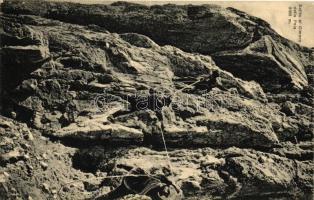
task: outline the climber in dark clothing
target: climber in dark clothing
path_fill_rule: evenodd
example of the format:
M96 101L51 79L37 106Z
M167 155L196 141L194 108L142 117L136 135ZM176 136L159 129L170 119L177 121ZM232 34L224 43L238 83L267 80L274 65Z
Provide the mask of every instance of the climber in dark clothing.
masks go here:
M75 122L77 115L77 104L76 106L75 102L69 100L69 101L66 102L65 111L63 115L60 120L60 121L62 125L62 126L66 126L70 124Z
M158 95L156 91L155 90L151 88L149 91L148 100L148 109L155 111L156 114L159 119L161 119L162 116L161 115L162 107L167 106L171 103L171 97L168 96Z
M195 87L195 89L200 90L211 90L211 89L220 85L219 76L219 75L218 71L213 71L213 73L207 77L205 77L199 81L199 82L194 85Z
M69 120L71 123L75 122L77 115L77 107L75 103L74 102L70 102L67 107L67 111Z
M151 110L156 111L161 110L161 109L164 105L164 99L162 99L158 97L156 92L155 90L151 88L149 91L148 102L148 108Z

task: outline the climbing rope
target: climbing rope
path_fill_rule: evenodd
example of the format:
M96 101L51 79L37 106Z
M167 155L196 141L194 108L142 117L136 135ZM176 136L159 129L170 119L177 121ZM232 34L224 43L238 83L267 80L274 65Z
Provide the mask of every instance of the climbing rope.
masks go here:
M162 129L161 127L161 135L163 143L163 144L166 154L168 160L168 164L170 169L170 174L173 174L173 169L170 158L166 143L163 130ZM196 81L191 84L190 84L185 87L181 88L181 89L176 91L173 95L173 96L177 94L179 92L189 88L194 85L202 81L207 77L205 76L200 76ZM172 101L168 106L170 107L172 105Z
M170 158L167 147L163 131L161 128L161 135L163 142L164 147L166 154L168 162L168 163L170 170L170 174L173 175L173 169Z

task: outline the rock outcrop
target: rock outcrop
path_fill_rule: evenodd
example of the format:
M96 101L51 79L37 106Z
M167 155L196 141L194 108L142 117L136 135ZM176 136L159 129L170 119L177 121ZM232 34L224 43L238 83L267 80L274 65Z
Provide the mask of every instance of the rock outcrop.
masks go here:
M22 3L18 1L7 1L3 7L4 12L13 13L39 15L44 17L82 25L94 24L112 32L123 33L139 33L148 36L160 45L172 45L189 52L196 52L204 54L217 54L213 58L222 68L235 74L246 80L255 80L262 84L266 90L277 91L278 88L284 87L290 90L301 90L309 84L303 68L309 64L308 60L311 50L300 46L280 36L272 29L268 23L264 21L232 8L224 8L212 5L186 5L180 6L172 4L163 5L147 6L132 3L118 2L108 5L87 5L64 3L35 1L33 0ZM256 72L260 72L257 78ZM271 78L268 73L272 74Z
M234 51L226 51L215 53L213 56L220 67L231 72L235 75L244 79L253 79L260 83L269 90L273 90L277 91L284 90L288 90L292 89L297 90L307 85L307 77L304 68L297 55L292 52L283 45L273 40L271 36L267 35L260 37L262 38L252 43L242 50Z
M226 9L211 5L195 6L191 5L179 6L175 5L151 6L120 2L109 5L88 5L42 1L21 1L9 0L2 5L4 14L0 16L1 55L2 59L0 94L2 90L2 114L8 117L0 117L0 145L7 148L0 149L0 195L7 199L15 195L22 198L115 199L218 199L237 198L241 199L264 198L310 198L313 190L313 67L312 50L298 45L278 35L266 22L231 8Z
M96 32L80 26L62 23L52 26L31 25L24 21L24 17L20 17L21 23L28 29L40 35L45 35L49 45L43 47L49 52L48 58L40 66L34 65L37 69L29 73L27 78L20 80L21 84L9 95L16 109L9 112L16 112L17 118L29 121L31 125L55 136L66 137L105 139L123 139L127 138L146 143L161 141L159 136L163 131L168 142L185 145L200 145L204 146L213 145L259 146L264 147L275 145L278 141L276 133L273 128L273 124L284 120L279 111L266 104L266 97L262 89L257 83L243 81L218 68L209 56L194 55L169 46L160 47L144 36L123 35L121 38L118 34ZM149 44L146 48L132 45L122 38L131 38L133 44L136 38ZM4 57L13 58L21 55L19 51L12 51L11 54L4 54ZM34 56L28 58L30 63L37 63L38 58ZM60 51L59 46L67 47L67 51ZM13 37L14 33L8 31L4 33ZM25 65L18 63L14 63L17 68ZM31 44L22 48L32 48ZM54 23L50 19L46 23ZM15 45L12 49L19 49ZM29 55L26 51L24 56ZM183 138L192 138L187 140Z
M285 194L290 198L298 194L300 190L294 186L300 184L301 190L305 189L310 192L309 182L310 178L301 175L309 172L313 173L312 164L309 165L303 162L290 160L276 155L250 150L246 150L235 148L230 148L218 151L207 148L200 150L177 150L170 153L170 163L166 154L143 148L136 148L123 153L119 158L113 158L105 163L99 163L100 167L106 169L111 176L116 175L130 174L130 170L139 168L143 170L142 174L152 177L169 176L168 174L173 174L171 181L177 184L168 188L175 187L182 191L184 196L188 199L192 197L203 197L201 199L222 197L223 199L236 198L255 198L253 197L267 198L271 192L273 196Z

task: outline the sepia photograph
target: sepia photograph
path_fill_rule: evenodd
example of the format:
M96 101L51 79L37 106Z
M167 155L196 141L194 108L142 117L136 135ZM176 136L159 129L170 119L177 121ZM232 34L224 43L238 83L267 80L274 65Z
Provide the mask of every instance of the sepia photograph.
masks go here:
M0 0L0 200L226 200L313 200L314 189L314 1L234 1L186 0L119 1L97 0Z

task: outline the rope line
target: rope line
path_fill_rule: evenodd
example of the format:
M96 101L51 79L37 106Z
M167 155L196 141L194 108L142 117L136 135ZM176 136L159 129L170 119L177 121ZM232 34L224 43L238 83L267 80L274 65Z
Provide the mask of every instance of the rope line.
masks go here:
M166 155L168 160L168 163L170 168L170 172L173 176L173 169L170 158L166 143L163 130L162 129L161 127L161 134L164 147L165 151L166 151ZM194 82L193 83L188 85L185 87L181 88L181 89L176 91L173 95L177 94L179 92L191 87L192 86L200 82L205 78L203 77L199 77L199 79ZM172 101L169 105L170 106L172 105Z
M170 158L167 147L163 131L161 128L161 134L163 142L164 148L165 149L168 162L170 170L170 173L173 174L173 169Z

